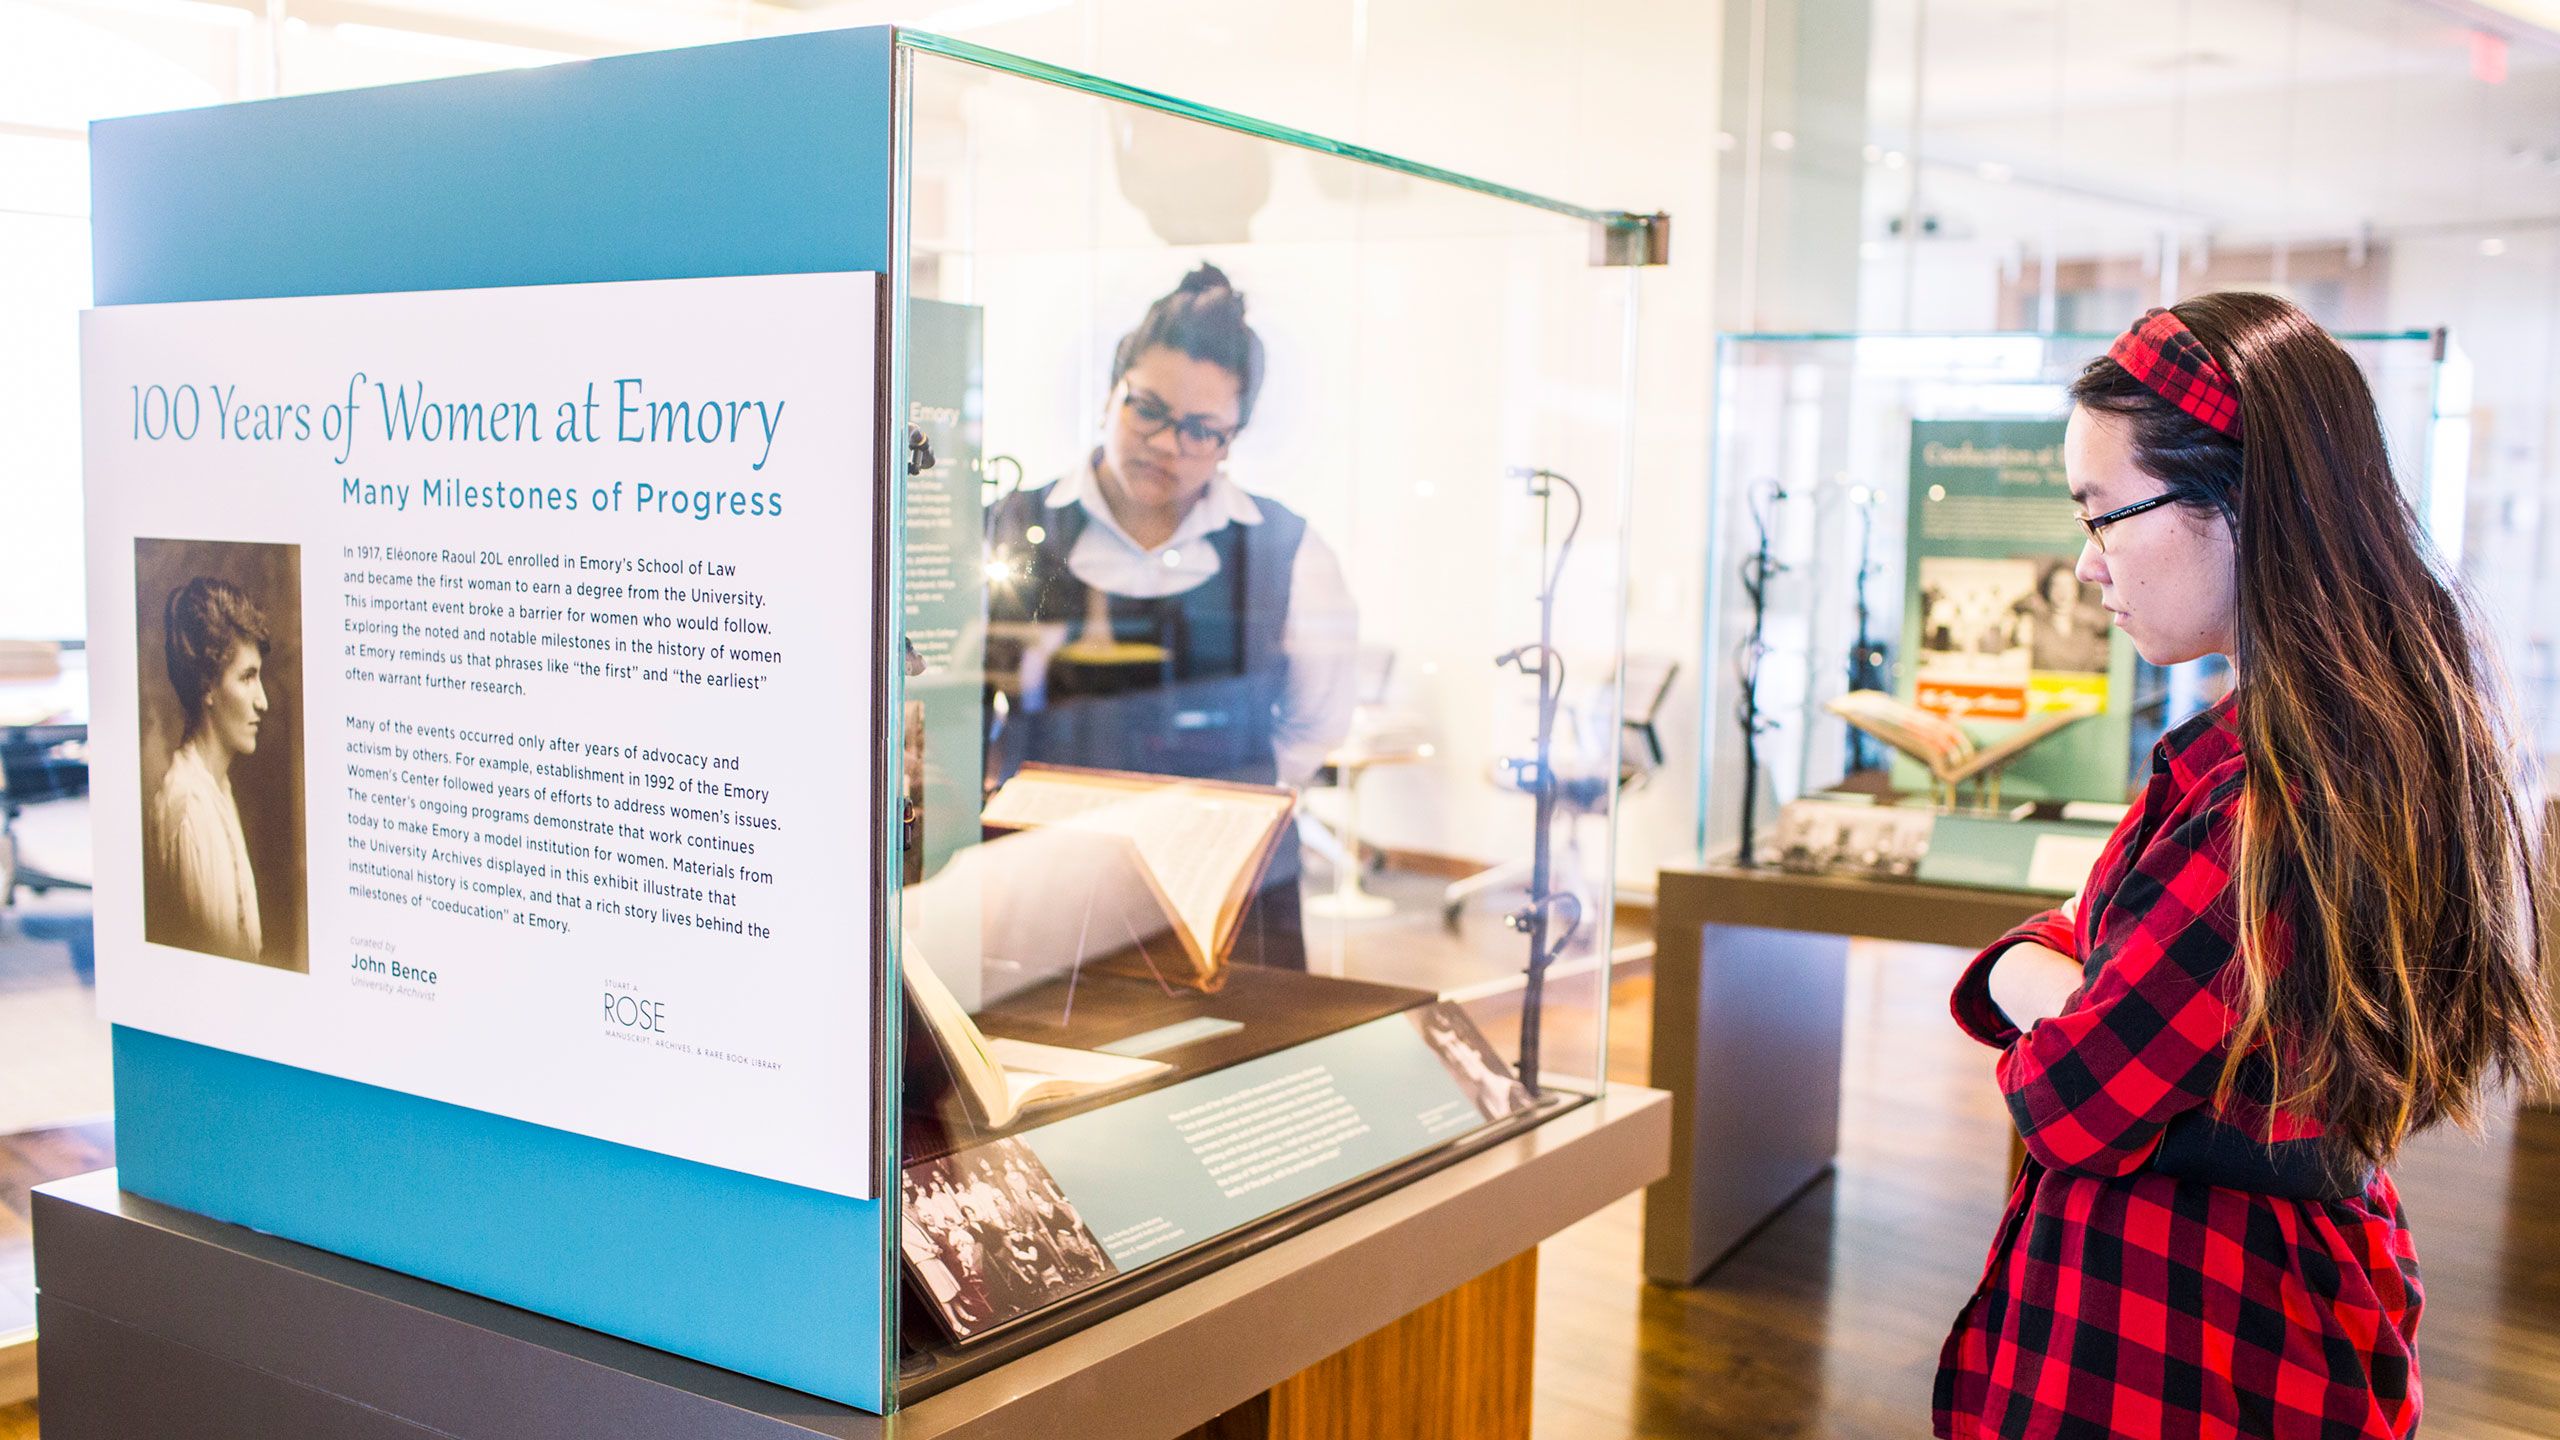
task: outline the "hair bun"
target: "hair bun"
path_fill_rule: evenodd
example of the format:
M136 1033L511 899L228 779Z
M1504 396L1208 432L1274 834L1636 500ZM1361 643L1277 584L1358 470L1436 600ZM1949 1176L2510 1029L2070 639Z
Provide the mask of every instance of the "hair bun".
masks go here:
M1114 351L1110 378L1115 387L1148 348L1162 346L1227 369L1238 381L1238 425L1249 422L1263 374L1263 345L1246 321L1246 301L1219 266L1203 261L1181 279L1173 291L1152 302L1137 327L1121 338Z
M1226 275L1214 264L1204 261L1185 276L1177 287L1176 294L1234 294L1234 288Z

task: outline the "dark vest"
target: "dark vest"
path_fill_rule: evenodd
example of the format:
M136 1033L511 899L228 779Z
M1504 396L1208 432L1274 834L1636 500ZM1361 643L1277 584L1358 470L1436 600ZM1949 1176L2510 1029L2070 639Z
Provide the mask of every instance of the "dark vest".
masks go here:
M1115 639L1164 647L1162 665L1092 667L1061 657L1052 661L1042 694L1022 697L990 757L999 778L1030 761L1271 784L1276 777L1272 744L1289 671L1282 644L1297 551L1306 531L1305 521L1276 502L1256 497L1262 524L1226 526L1207 537L1221 568L1210 580L1180 594L1153 599L1106 595ZM1047 488L1009 495L990 511L987 527L988 557L1007 566L1012 578L989 587L990 622L1061 622L1074 638L1084 632L1091 592L1066 563L1089 520L1082 504L1051 508Z

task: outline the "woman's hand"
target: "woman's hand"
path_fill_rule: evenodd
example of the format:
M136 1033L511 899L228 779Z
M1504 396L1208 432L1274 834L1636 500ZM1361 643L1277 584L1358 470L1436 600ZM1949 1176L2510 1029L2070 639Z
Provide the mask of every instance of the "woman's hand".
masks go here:
M1988 984L1994 1002L2020 1031L2028 1029L2039 1021L2059 1015L2066 1001L2084 984L2082 962L2040 944L2022 941L2003 952L1992 969Z

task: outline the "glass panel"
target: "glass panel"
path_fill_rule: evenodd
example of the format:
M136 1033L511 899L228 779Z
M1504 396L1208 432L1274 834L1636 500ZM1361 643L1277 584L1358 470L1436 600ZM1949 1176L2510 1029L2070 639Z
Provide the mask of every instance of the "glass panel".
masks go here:
M1284 145L1355 161L1371 169L1389 171L1588 222L1607 224L1619 218L1611 212L1603 212L1257 118L1093 76L1037 60L921 31L903 30L900 44L918 53L939 55L964 61L981 68L1122 103L1134 109L1174 116Z
M1107 87L932 41L907 55L912 114L904 401L930 456L905 505L908 790L902 964L952 1015L910 1026L905 1137L912 1349L950 1349L1122 1277L1179 1264L1194 1246L1401 1165L1443 1158L1597 1091L1602 1079L1615 797L1655 762L1640 722L1686 665L1619 656L1633 270L1595 267L1590 215L1238 120L1128 99ZM971 1028L1021 1074L1043 1063L1085 1074L1090 1089L1019 1113L969 1084ZM1087 1223L1006 1257L974 1237L1007 1194L1047 1215L1060 1194ZM1450 1100L1424 1118L1387 1075L1416 1056ZM1215 1191L1172 1220L1159 1211L1205 1173ZM1553 644L1543 721L1538 644ZM1132 1204L1160 1228L1108 1222Z
M2058 473L2067 384L2113 335L1895 335L1725 337L1720 352L1705 671L1713 684L1700 810L1701 845L1713 852L1740 847L1748 795L1755 861L1786 861L1778 808L1802 797L1852 791L1854 807L1899 794L1945 799L1947 786L1830 707L1853 690L1878 691L1961 722L1979 746L2016 734L2037 715L2085 703L2097 712L2035 743L1997 780L1963 787L1962 808L2122 799L2153 738L2219 693L2215 661L2156 671L2140 664L2067 571L2082 542ZM2429 334L2342 334L2373 386L2400 480L2445 547L2458 523L2468 415L2457 352ZM1873 867L1908 874L1880 852Z

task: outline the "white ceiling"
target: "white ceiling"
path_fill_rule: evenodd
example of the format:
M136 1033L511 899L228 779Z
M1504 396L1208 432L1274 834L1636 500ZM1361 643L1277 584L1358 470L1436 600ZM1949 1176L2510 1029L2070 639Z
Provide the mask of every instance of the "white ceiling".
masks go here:
M2141 7L2081 0L1925 0L1896 0L1877 0L1868 117L1869 136L1883 149L1920 152L1923 206L1960 231L2059 236L2064 249L2119 248L2122 231L2177 229L2235 242L2309 241L2458 227L2560 225L2560 52L2534 42L2481 46L2470 28L2416 0L2174 0ZM1870 212L1896 210L1909 174L1874 168Z
M2545 38L2482 52L2467 16L2525 0L2113 0L1873 0L1864 132L1798 151L1794 164L1866 166L1869 215L1900 214L1916 173L1921 207L1954 233L2018 238L2074 252L2122 252L2166 230L2232 243L2308 243L2455 228L2560 226L2560 52ZM324 67L333 86L486 66L511 46L528 58L676 44L800 26L899 19L984 36L1031 53L1087 50L1123 34L1164 32L1181 43L1153 48L1223 59L1212 84L1189 72L1119 77L1220 92L1213 98L1323 129L1348 129L1395 98L1298 94L1342 72L1358 23L1276 23L1250 3L1061 0L288 0L299 29L283 56L290 90ZM262 0L0 0L0 120L73 137L88 116L255 93L263 47L244 38ZM1370 23L1391 28L1410 8L1438 47L1465 47L1471 36L1441 6L1379 6ZM480 46L491 55L373 52L355 44L361 33ZM84 47L52 33L67 28L89 35L122 30L149 49ZM1922 166L1888 170L1881 152L1917 150Z

